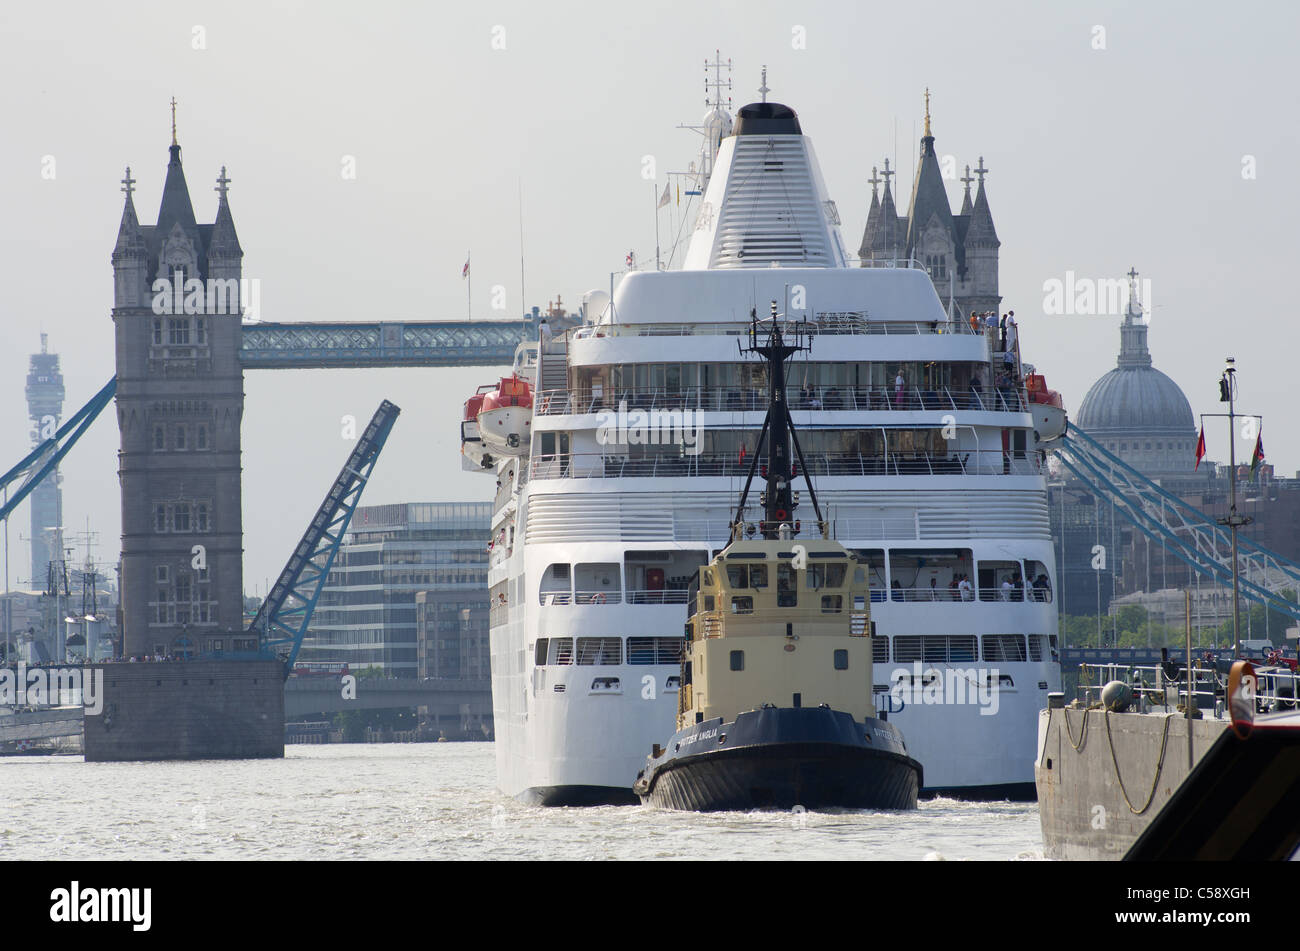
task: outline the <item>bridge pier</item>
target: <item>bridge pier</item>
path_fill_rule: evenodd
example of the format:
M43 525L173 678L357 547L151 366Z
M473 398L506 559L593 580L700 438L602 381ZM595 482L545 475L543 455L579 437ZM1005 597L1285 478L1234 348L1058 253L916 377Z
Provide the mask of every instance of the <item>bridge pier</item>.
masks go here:
M283 666L277 661L194 660L177 662L117 663L94 666L103 672L104 698L101 714L84 716L84 750L86 762L216 759L277 758L284 756L284 693Z

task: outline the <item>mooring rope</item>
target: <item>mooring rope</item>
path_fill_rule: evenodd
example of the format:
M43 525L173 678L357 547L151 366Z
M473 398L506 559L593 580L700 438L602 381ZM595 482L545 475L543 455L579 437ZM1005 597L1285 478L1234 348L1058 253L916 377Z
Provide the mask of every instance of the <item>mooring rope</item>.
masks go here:
M1162 744L1153 782L1145 803L1140 809L1134 807L1124 785L1115 753L1109 720L1109 711L1105 711L1106 727L1111 757L1119 787L1127 805L1132 813L1136 815L1141 815L1151 806L1163 767L1166 750L1170 724L1176 714L1166 714L1162 734Z

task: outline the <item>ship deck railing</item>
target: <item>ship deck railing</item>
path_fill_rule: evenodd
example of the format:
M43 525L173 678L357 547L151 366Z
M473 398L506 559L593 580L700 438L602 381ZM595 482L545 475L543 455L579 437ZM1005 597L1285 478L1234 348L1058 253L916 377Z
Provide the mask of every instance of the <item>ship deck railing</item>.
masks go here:
M951 334L970 336L977 335L966 320L950 320L946 318L933 320L873 318L865 311L842 311L838 312L819 312L808 321L788 320L782 323L792 332L796 330L811 336L824 335L897 335L910 336L926 334L940 335ZM577 327L567 333L574 340L610 337L749 336L750 321L734 322L662 322L602 324Z
M934 588L928 586L912 587L892 587L887 591L883 588L875 588L871 590L872 601L953 603L997 602L1004 603L1052 603L1053 595L1050 588L1035 588L1030 585L1014 585L1007 591L998 586L971 587L964 598L960 590L943 584Z
M1173 676L1159 665L1135 665L1119 663L1080 664L1079 696L1086 706L1101 702L1101 693L1107 683L1117 680L1132 687L1140 707L1168 707L1170 696L1176 696L1176 703L1185 703L1188 693L1184 659L1171 655L1170 668L1178 671ZM1255 692L1257 712L1264 712L1293 709L1300 686L1300 675L1288 668L1268 668L1261 671L1257 666ZM1192 695L1198 708L1205 709L1214 708L1216 716L1223 712L1225 689L1224 679L1214 666L1195 666L1202 662L1195 657L1192 672Z
M901 391L891 387L818 386L788 389L787 398L791 410L816 412L821 411L934 412L977 411L1023 413L1030 409L1024 390L1008 387L988 389L906 388ZM595 414L625 409L708 412L764 412L767 407L767 391L721 387L691 387L687 388L617 388L555 389L539 391L534 402L534 413L542 416Z
M1045 470L1044 453L1036 450L972 450L945 454L928 453L868 455L853 453L809 455L805 457L814 477L853 476L1008 475L1041 475ZM674 452L637 457L603 453L574 453L551 456L535 456L530 461L530 477L534 479L670 477L744 477L749 470L753 457L682 454L679 447L672 447Z

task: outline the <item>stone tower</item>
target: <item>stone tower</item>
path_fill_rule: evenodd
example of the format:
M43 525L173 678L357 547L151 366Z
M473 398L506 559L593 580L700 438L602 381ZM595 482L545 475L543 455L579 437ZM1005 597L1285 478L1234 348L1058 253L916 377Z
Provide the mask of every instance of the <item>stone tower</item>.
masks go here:
M30 585L31 589L45 589L50 561L63 558L61 491L62 475L56 469L31 492L31 562ZM26 385L26 395L32 427L33 446L54 435L62 419L62 411L65 394L58 354L48 353L48 336L42 332L40 353L31 355ZM42 467L53 454L53 449L35 465Z
M907 216L898 216L890 184L891 172L888 159L884 162L883 197L877 192L882 180L877 169L873 168L871 205L859 253L861 267L876 267L913 258L926 268L943 303L958 317L968 317L971 312L998 311L1001 299L998 290L998 261L1000 242L995 231L984 184L985 169L982 155L976 170L979 185L973 202L969 186L976 180L966 166L964 202L959 214L951 213L931 130L927 90L927 105L918 166Z
M115 339L117 376L116 404L120 435L119 468L122 504L121 592L124 656L161 653L188 656L201 652L249 649L256 639L244 633L242 592L241 423L243 405L240 301L241 251L229 206L225 168L217 180L218 204L214 224L196 224L173 122L173 136L156 225L142 225L137 221L130 168L123 182L125 205L113 254Z

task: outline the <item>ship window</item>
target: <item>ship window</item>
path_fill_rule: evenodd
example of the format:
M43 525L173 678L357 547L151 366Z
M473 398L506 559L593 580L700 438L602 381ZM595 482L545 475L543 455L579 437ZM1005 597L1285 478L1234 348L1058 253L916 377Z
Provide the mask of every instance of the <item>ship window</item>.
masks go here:
M749 572L750 587L759 589L768 587L768 569L766 564L750 566Z
M621 652L622 642L620 637L584 637L577 639L577 655L576 664L581 665L617 665L621 663Z
M680 664L684 640L679 637L628 637L627 642L627 664L641 666L658 664L662 665Z
M706 595L704 598L704 611L711 612L715 610L715 597L712 595Z
M983 639L984 661L989 662L1025 662L1027 655L1024 635L984 635Z
M703 573L704 585L711 586L714 584L714 579L712 569L706 569Z
M788 563L777 564L778 607L792 607L797 606L797 600L796 587L797 583L796 570Z
M929 663L967 663L976 661L977 651L976 638L971 635L930 635L926 636L899 636L894 638L894 661L898 663L924 662Z
M842 613L842 595L824 595L821 599L821 613Z
M847 649L835 649L833 661L835 670L847 670L849 665L848 662L848 653Z
M549 639L545 638L539 638L536 642L535 647L534 662L536 666L542 666L546 664Z
M847 570L847 566L843 564L810 564L806 571L806 581L809 590L818 590L824 587L838 588L843 586Z
M854 571L854 584L860 585L866 583L866 570L862 567L857 567Z
M743 589L749 587L748 580L748 567L744 565L728 565L726 569L727 571L729 585L734 589Z
M889 660L889 642L887 637L876 637L873 632L872 639L872 655L873 663L887 663Z
M731 599L731 607L732 613L739 614L752 614L754 609L752 596L738 596Z
M550 642L549 655L549 663L553 665L571 665L573 661L573 638L551 638Z
M730 670L735 671L743 671L744 667L744 650L734 650L730 652Z

